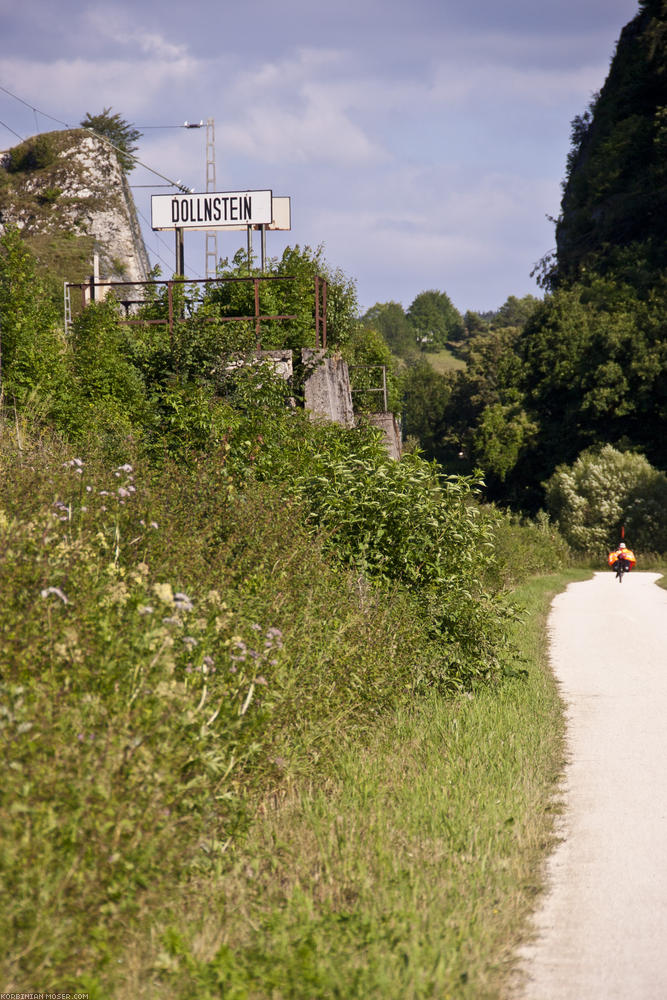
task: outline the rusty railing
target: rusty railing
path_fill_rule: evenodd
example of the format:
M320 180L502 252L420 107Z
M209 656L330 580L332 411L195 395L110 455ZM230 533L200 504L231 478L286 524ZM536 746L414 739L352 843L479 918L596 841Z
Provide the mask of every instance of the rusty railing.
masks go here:
M261 350L261 323L267 321L298 319L295 314L262 314L260 310L260 283L271 281L294 281L295 276L262 275L258 276L196 279L176 278L165 280L152 279L145 281L107 281L91 278L85 283L65 282L65 332L69 333L71 315L69 289L80 289L82 310L96 298L96 288L122 288L158 286L167 286L167 318L156 319L140 318L130 318L128 314L130 307L151 304L145 299L118 298L119 302L125 307L126 315L120 322L129 325L168 325L170 345L173 350L175 323L188 321L183 317L175 317L174 300L174 286L231 282L252 282L254 287L254 311L252 315L240 316L212 316L198 317L200 321L210 322L255 321L256 350ZM316 346L326 348L327 334L327 280L316 274L315 281L315 324Z

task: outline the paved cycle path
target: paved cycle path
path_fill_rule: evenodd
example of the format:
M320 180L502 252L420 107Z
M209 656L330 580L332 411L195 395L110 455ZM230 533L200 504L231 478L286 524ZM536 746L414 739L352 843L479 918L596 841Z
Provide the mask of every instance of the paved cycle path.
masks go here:
M660 574L632 572L619 584L611 572L596 573L593 580L571 585L554 600L549 621L551 660L568 712L568 759L563 786L562 840L548 863L548 884L534 921L536 939L521 949L520 978L511 995L522 1000L667 1000L667 591L654 585Z

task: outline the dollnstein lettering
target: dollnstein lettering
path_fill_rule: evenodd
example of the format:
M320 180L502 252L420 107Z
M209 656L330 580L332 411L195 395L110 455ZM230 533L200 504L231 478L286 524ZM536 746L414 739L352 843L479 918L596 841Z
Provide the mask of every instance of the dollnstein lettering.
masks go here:
M241 195L186 195L173 197L171 203L171 221L176 226L187 224L200 223L204 224L208 223L219 224L252 222L252 194L243 194Z

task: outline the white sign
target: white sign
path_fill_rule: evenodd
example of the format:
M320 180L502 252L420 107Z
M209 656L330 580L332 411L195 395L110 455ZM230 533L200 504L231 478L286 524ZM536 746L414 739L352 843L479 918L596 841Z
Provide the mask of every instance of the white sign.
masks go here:
M273 217L271 223L264 226L267 231L287 231L291 230L291 197L276 196L272 198L272 211ZM219 228L231 231L245 231L248 226L238 225L229 225Z
M220 228L239 225L243 228L254 225L269 224L273 221L272 194L270 190L257 191L193 193L168 195L153 195L151 199L152 221L152 230L189 229L214 230Z

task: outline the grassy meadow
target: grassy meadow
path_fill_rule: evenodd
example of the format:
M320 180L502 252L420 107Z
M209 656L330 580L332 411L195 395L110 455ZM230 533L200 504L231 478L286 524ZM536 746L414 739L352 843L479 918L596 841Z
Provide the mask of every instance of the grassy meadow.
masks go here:
M457 357L447 348L440 349L442 350L431 352L426 352L424 356L434 370L439 374L444 374L451 371L461 370L465 369L466 365L465 361Z

